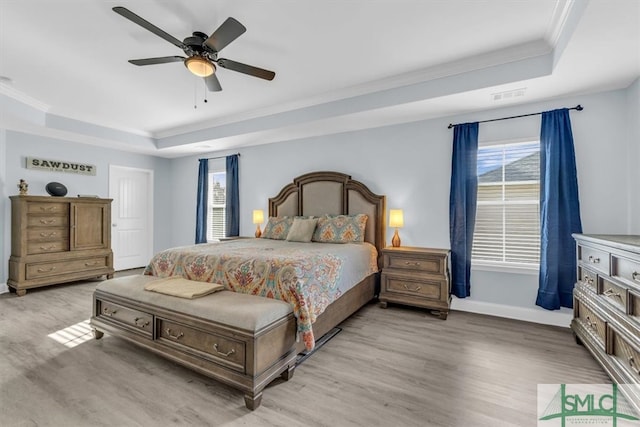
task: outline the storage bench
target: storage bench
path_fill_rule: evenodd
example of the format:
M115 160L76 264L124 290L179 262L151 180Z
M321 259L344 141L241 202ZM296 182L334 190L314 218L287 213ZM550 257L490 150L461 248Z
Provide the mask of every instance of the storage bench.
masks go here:
M107 280L99 284L94 292L92 324L96 339L100 339L104 332L126 339L192 369L243 391L246 407L252 410L260 405L263 390L271 381L280 376L287 381L293 374L296 361L296 321L290 304L277 300L227 291L221 291L194 299L186 299L144 290L144 285L159 278L151 276L136 275Z

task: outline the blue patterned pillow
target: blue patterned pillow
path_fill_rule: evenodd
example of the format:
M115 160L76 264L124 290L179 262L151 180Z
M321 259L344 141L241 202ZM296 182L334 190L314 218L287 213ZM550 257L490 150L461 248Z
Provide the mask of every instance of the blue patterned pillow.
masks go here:
M261 237L267 239L282 240L286 239L294 220L294 217L269 217L268 221L266 225L263 233Z
M311 241L327 243L338 243L363 242L365 233L366 222L369 217L365 214L360 214L356 215L338 215L334 216L326 215L320 218Z

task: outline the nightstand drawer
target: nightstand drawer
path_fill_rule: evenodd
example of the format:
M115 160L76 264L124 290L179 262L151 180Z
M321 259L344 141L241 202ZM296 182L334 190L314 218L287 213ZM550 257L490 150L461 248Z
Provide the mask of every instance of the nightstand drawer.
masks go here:
M96 310L95 317L108 322L114 322L125 325L130 329L134 330L147 338L152 339L153 323L153 316L150 314L107 301L103 300L97 300L95 310Z
M396 251L398 252L385 251L383 259L383 267L404 270L416 271L436 275L445 275L447 271L447 259L446 255L438 254L432 254L420 252L408 252Z
M410 295L437 300L441 300L443 295L448 293L448 283L444 280L432 280L401 275L387 274L383 272L382 277L382 282L385 292L390 292Z

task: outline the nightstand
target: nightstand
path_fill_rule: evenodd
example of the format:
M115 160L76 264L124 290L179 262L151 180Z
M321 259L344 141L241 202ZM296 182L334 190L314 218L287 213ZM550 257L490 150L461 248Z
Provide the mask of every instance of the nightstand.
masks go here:
M439 249L412 247L387 247L382 250L383 258L383 267L381 276L380 307L386 308L388 302L402 304L429 309L442 320L446 319L450 308L451 296L450 297L449 258L450 251L446 249Z

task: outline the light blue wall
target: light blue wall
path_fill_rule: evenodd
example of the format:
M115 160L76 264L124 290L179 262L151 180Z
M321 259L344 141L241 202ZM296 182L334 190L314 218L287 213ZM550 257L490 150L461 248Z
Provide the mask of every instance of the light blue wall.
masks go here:
M165 249L171 245L172 236L167 224L171 224L172 202L170 194L171 184L170 160L157 157L124 152L90 145L66 141L18 132L2 130L0 141L0 213L4 227L0 250L2 262L0 269L0 283L6 282L7 262L10 255L10 203L8 196L18 194L17 184L20 179L25 179L29 184L29 195L47 195L45 187L48 182L54 181L63 183L68 188L68 196L73 197L78 194L93 194L103 197L109 197L109 165L114 165L154 170L154 251ZM96 165L97 176L82 175L26 169L26 156L42 157L59 160L67 160Z
M449 247L448 208L452 131L446 128L448 124L529 113L582 104L586 108L581 112L571 111L576 151L584 232L590 233L629 233L628 221L629 203L627 196L630 190L626 158L628 154L627 90L580 96L495 110L347 133L245 148L241 150L240 175L241 235L252 235L255 227L250 220L252 209L267 209L267 200L298 175L312 171L331 170L348 173L377 193L387 195L387 208L403 208L406 226L399 232L404 246ZM537 289L537 275L474 270L472 277L472 300L534 309ZM172 161L173 189L175 204L184 208L174 214L172 226L174 246L193 243L197 157L188 157ZM480 141L537 139L539 135L540 116L483 124L480 128ZM391 240L392 230L387 231L387 243ZM214 155L225 155L229 152L219 152Z

